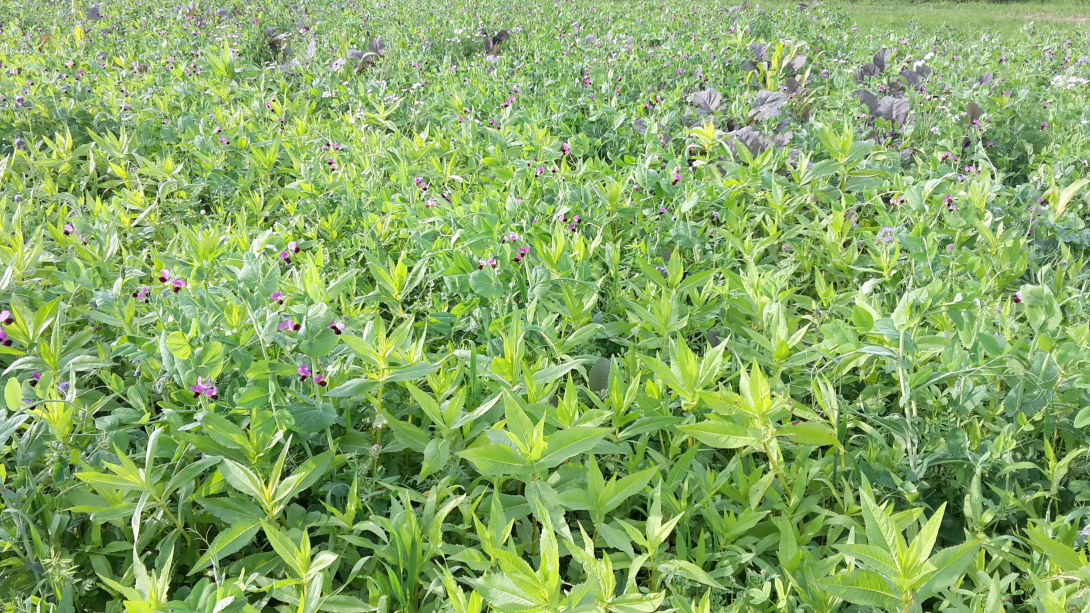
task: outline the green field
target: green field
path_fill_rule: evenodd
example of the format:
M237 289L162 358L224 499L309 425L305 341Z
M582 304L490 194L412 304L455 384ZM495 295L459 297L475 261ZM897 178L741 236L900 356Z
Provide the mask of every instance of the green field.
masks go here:
M1061 613L1090 611L1090 272L1089 268L1090 42L1082 4L824 4L651 1L351 0L170 5L132 0L95 4L0 0L0 597L4 611L59 613L713 613Z
M1029 2L1007 2L1001 3L979 2L898 2L861 0L857 1L836 1L819 3L821 8L841 11L860 27L881 30L894 30L912 23L927 29L956 28L970 33L992 31L1016 37L1024 28L1049 29L1073 33L1090 31L1090 3L1081 1ZM782 3L772 3L767 6L778 6ZM782 4L797 6L798 2Z

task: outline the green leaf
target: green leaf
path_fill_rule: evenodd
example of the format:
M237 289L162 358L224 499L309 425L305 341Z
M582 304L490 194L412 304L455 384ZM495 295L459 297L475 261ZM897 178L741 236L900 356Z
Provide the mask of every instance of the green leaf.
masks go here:
M327 472L335 454L334 450L329 450L310 458L296 468L292 475L280 482L277 486L274 494L273 501L278 502L289 500L294 496L312 485Z
M291 415L294 422L292 429L301 433L310 433L319 432L336 423L337 414L331 403L313 401L309 402L292 404L287 407L287 412Z
M1049 537L1039 530L1028 526L1025 531L1030 540L1038 550L1045 554L1054 563L1066 572L1072 572L1081 569L1084 565L1082 558L1074 549Z
M733 422L721 421L706 421L700 423L678 426L677 429L705 444L720 449L733 449L755 444L757 440L750 436L746 428Z
M251 542L261 526L259 520L249 520L236 523L218 534L209 548L196 562L187 576L191 576L211 564L214 560L218 561L238 551L243 547Z
M299 344L299 350L306 355L314 359L320 358L326 356L335 348L339 341L339 337L330 328L323 328L312 335L308 332L307 337L303 338Z
M675 559L660 563L657 569L662 572L679 575L685 578L722 590L726 589L723 585L716 581L705 571L691 562Z
M537 464L538 468L546 469L553 468L570 458L579 454L589 451L609 432L608 428L574 427L558 431L547 438L547 446L545 452Z
M833 430L828 425L812 421L806 421L801 423L785 426L776 431L776 436L785 436L797 445L811 445L817 447L836 447L839 443Z
M601 502L599 509L602 513L608 513L632 496L641 491L658 472L658 468L652 467L611 483L607 488L604 493L608 495L607 499Z
M818 582L829 593L853 604L876 607L891 610L898 610L902 607L903 603L899 595L880 574L869 570L857 569L848 573L836 575L823 579Z
M508 577L498 573L491 573L473 582L473 586L490 606L500 611L506 611L517 612L537 608L538 603L533 600Z
M505 292L505 289L494 275L484 270L475 270L469 276L470 286L474 293L488 300L492 300L502 297Z
M416 453L422 453L430 442L431 438L428 434L415 425L410 423L398 420L383 410L382 415L392 430L396 439Z
M189 464L175 474L165 487L162 494L164 498L168 496L176 489L191 481L206 470L207 468L220 462L221 457L206 457L196 462Z
M186 336L181 331L175 331L166 336L166 345L171 354L176 358L182 360L186 360L190 358L193 351Z
M970 541L956 546L944 549L930 558L928 562L935 569L926 576L927 582L917 590L917 597L920 602L936 595L944 589L952 585L961 578L965 571L972 562L980 547L980 543L976 541Z
M218 468L220 473L228 483L237 490L251 496L259 501L264 501L264 487L260 479L251 471L247 468L240 465L231 460L225 459L220 463Z
M298 578L302 579L306 579L306 571L303 567L300 560L301 556L299 550L289 537L278 529L262 520L261 525L266 536L269 542L279 557L289 568L293 570Z
M443 468L448 463L450 452L450 444L448 440L432 439L425 448L424 452L424 457L419 478L422 479Z
M8 381L5 387L5 400L8 410L14 412L18 412L21 408L22 402L22 396L21 385L16 377L12 377Z
M519 475L529 475L532 471L530 466L523 457L510 447L504 444L493 444L480 447L476 447L459 453L458 455L470 461L483 476Z

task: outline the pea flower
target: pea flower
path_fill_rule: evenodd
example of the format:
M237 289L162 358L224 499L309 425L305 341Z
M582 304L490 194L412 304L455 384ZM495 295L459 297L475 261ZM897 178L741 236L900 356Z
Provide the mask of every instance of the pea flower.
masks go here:
M6 330L2 327L0 327L0 345L7 346L11 346L13 342L8 336Z
M179 293L179 291L187 286L186 281L182 279L178 278L171 282L172 288L173 293Z
M31 378L28 383L32 387L36 387L42 376L35 370L32 374Z
M204 377L197 377L197 384L189 386L189 391L193 392L193 398L200 398L202 394L213 400L219 399L219 389L216 388L216 384L212 380L205 381Z
M1018 304L1022 303L1022 296L1020 291L1016 291L1013 297L1013 303Z
M159 271L159 275L158 279L160 283L164 283L168 282L170 275L169 269L162 269Z
M568 143L563 143L561 147L561 150L562 154L566 155L570 153L571 149Z
M319 386L323 387L327 387L327 381L325 381L325 375L319 374L314 377L314 382L318 384Z
M486 265L491 267L495 269L497 266L497 261L495 257L491 257L487 259L480 259L479 262L478 270L483 269Z
M0 313L0 321L5 325L10 325L14 323L14 318L9 310L5 310Z
M328 328L332 329L335 335L341 335L346 326L343 322L334 321L327 325Z
M270 294L270 299L276 302L281 305L283 304L283 300L284 294L279 291L275 291Z
M314 375L307 365L303 365L298 367L297 372L300 377L300 382L306 382L308 378Z
M517 248L517 254L514 260L516 263L521 262L524 257L529 253L529 248L523 247Z
M878 232L877 238L882 241L888 243L894 242L895 238L895 232L893 228L889 227L884 227Z
M280 252L279 257L283 261L288 264L292 264L291 255L296 254L300 252L300 248L298 246L296 241L290 241L288 244L286 249Z
M293 319L290 318L286 320L281 322L278 326L278 331L296 331L300 330L301 324L297 322Z
M132 297L138 301L145 302L149 302L147 297L150 291L150 287L144 286L137 291L132 293Z

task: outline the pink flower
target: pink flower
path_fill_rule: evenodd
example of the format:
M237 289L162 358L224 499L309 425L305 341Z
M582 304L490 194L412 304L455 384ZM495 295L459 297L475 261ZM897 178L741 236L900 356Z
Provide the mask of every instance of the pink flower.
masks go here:
M0 321L5 325L10 325L14 323L14 318L9 310L3 310L0 314Z
M336 335L341 335L346 326L343 322L333 321L327 327L333 330Z
M6 330L2 327L0 327L0 345L7 346L11 346L13 341L8 336Z
M293 319L288 319L281 322L278 326L278 331L297 331L301 328L301 324L297 322Z
M151 289L145 286L136 291L132 293L132 297L138 301L146 302L148 301L147 296Z
M306 382L307 379L312 376L312 372L307 365L303 365L298 367L297 372L300 377L300 382Z
M172 281L171 283L173 292L178 293L179 291L187 286L185 280L179 278Z
M162 283L166 283L170 277L170 273L168 269L160 269L158 280Z
M270 299L276 302L281 305L283 304L283 300L284 294L279 291L275 291L270 294Z
M218 397L218 390L214 383L210 380L206 382L203 377L198 377L197 384L189 388L190 391L194 392L194 398L198 398L202 394L215 401Z

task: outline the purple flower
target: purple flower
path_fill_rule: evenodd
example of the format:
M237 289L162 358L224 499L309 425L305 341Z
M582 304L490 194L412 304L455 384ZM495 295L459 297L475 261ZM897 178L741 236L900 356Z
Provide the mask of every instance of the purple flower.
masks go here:
M177 293L187 285L185 280L179 278L172 281L171 283L173 292Z
M490 266L495 269L497 266L497 261L495 257L490 257L487 259L479 259L479 263L478 270L482 269L486 266Z
M32 374L31 378L28 383L31 387L35 387L41 379L41 375L35 370Z
M322 387L326 387L327 383L325 380L325 375L319 374L314 377L314 382L318 384L318 385Z
M7 346L11 346L13 342L8 336L6 330L0 325L0 345Z
M218 397L218 390L214 383L210 380L206 382L203 377L198 377L197 384L189 388L190 391L194 392L194 398L199 398L202 394L215 401Z
M301 328L301 324L297 322L293 319L290 318L286 320L281 322L278 326L278 331L297 331Z
M954 243L951 243L947 244L946 249L948 253L952 253L954 252L956 247Z
M662 266L656 266L656 269L664 276L662 277L667 277L668 275L668 270L666 267Z
M74 227L70 224L65 224L63 232L64 236L68 236L75 232L74 231Z
M9 310L0 311L0 321L5 325L10 325L14 323L14 318Z
M954 203L954 197L950 194L946 194L943 199L943 204L948 207L949 212L953 212L957 210L957 206Z
M517 249L517 254L513 261L517 262L521 262L524 257L529 253L530 249L525 247L521 247Z
M296 254L300 252L300 248L298 246L296 241L290 241L287 246L287 252L297 253Z
M828 77L829 75L829 70L827 69L822 69L820 76L823 79Z
M285 250L280 252L279 257L281 260L288 264L292 263L289 252Z
M275 291L270 294L270 299L276 302L281 305L283 304L283 300L284 294L279 291Z
M1020 291L1016 291L1013 297L1013 302L1017 304L1022 303L1022 296Z
M877 238L882 241L888 243L894 242L895 238L895 230L891 227L884 227L878 232Z
M1048 124L1047 122L1041 122L1041 129L1043 130L1047 128Z
M297 372L300 377L300 382L306 382L307 379L312 376L312 372L307 365L303 365L298 367Z
M333 321L327 327L333 330L336 335L341 335L346 326L343 322Z
M137 291L132 293L132 297L138 301L148 302L147 296L150 291L150 287L144 286Z
M570 153L571 149L568 143L563 143L561 147L561 150L562 154L566 155Z
M160 283L167 283L170 277L170 273L168 269L162 269L158 272L160 273L158 279Z

